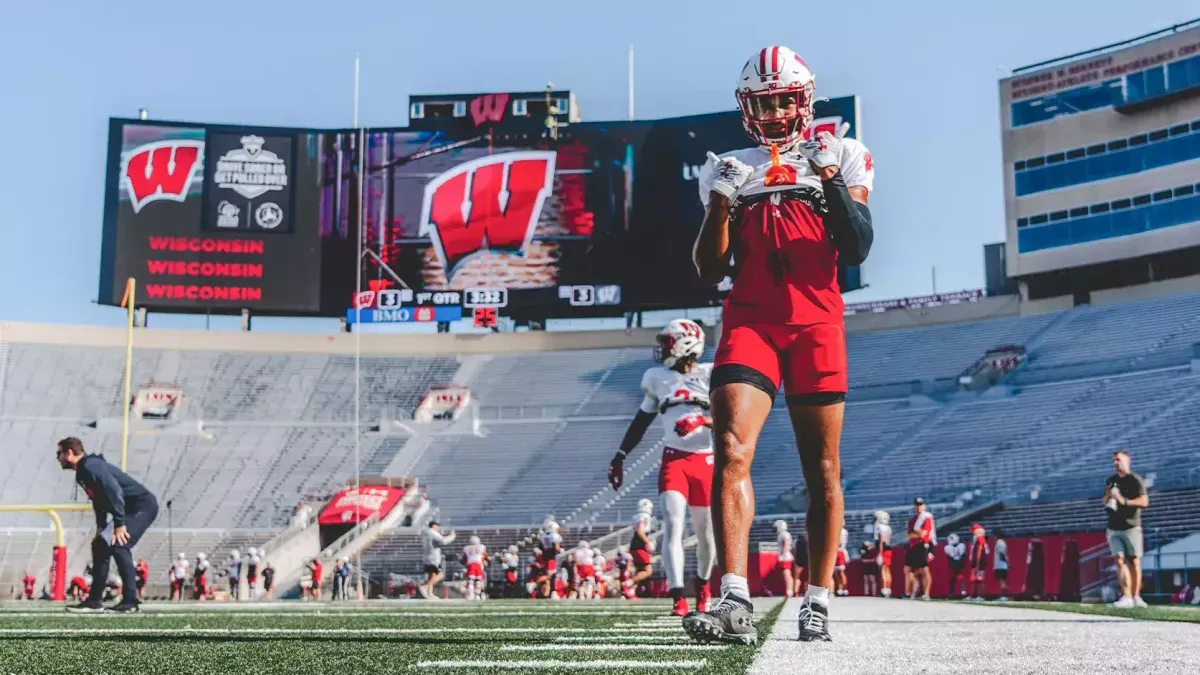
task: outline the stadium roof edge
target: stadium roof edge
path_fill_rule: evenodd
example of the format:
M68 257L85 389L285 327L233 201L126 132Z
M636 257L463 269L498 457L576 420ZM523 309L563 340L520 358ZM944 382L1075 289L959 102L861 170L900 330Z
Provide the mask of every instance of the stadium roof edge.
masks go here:
M1064 63L1079 58L1131 46L1160 37L1194 27L1200 26L1200 18L1190 20L1119 42L1106 45L1016 68L1011 71L1013 75L1060 63Z

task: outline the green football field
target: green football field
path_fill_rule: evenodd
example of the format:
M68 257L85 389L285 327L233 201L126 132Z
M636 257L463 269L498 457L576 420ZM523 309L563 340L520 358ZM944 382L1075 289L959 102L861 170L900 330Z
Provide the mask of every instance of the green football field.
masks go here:
M661 601L489 601L477 603L451 601L350 604L259 603L252 605L217 606L213 603L148 603L135 615L70 615L58 603L6 603L0 610L0 674L201 673L249 672L259 674L334 673L468 673L501 672L573 673L743 673L754 658L756 647L694 644L683 634L678 617L669 616L670 605ZM759 636L767 637L781 606L777 604L758 619Z

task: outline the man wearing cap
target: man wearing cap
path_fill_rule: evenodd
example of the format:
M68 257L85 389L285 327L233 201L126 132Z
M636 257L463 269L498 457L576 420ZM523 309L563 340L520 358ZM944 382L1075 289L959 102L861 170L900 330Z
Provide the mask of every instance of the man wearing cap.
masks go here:
M139 607L137 578L132 549L157 516L158 504L155 496L141 484L97 454L86 454L81 440L73 436L58 441L56 455L62 469L74 471L76 483L82 487L92 502L96 520L96 533L91 543L94 578L87 599L67 610L75 612L105 612L102 600L106 587L104 581L109 578L110 559L114 559L121 578L122 600L107 611L122 613L137 612Z
M906 583L910 597L918 598L918 587L921 592L920 596L922 600L930 600L931 574L929 567L933 542L936 538L933 515L927 511L924 499L917 496L914 501L914 513L908 521L908 545L905 555L905 563Z

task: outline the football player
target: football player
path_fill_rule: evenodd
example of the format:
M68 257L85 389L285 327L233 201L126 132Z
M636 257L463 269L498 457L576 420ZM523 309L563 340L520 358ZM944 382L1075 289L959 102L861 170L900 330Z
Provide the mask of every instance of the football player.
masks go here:
M606 569L608 562L602 551L595 548L593 564L595 572L593 579L596 591L592 598L597 599L601 599L605 597L607 588L606 577Z
M586 600L594 597L596 581L595 554L587 540L579 542L574 552L576 568L576 584L578 591L578 598Z
M505 598L512 598L517 597L516 587L518 580L519 556L519 549L517 545L510 545L502 555L501 560L505 576Z
M182 601L183 587L188 575L188 569L190 565L185 553L180 552L170 571L171 588L170 595L170 600Z
M792 572L794 557L792 553L793 543L792 536L788 531L788 523L783 520L776 520L773 525L777 535L777 542L779 549L779 555L777 561L777 567L780 571L784 580L785 598L791 598L795 592L795 585Z
M483 593L486 588L486 579L484 569L488 556L486 549L478 536L472 535L469 539L468 545L463 548L463 560L466 567L466 599L471 600L483 599Z
M892 591L892 558L893 554L890 545L892 530L890 526L890 514L883 510L879 510L874 513L873 535L874 539L875 563L879 570L879 578L880 594L886 598L891 597Z
M207 560L206 553L200 551L197 555L196 563L193 574L193 600L199 600L204 599L208 592L208 572L210 565Z
M560 533L561 527L551 514L544 522L540 535L541 545L542 581L538 583L542 588L542 598L559 599L556 580L558 576L557 556L561 553L561 547L562 537Z
M627 581L623 583L623 594L626 599L636 599L638 586L650 577L654 571L651 563L654 546L649 537L652 519L653 504L651 500L643 498L637 503L637 512L633 520L634 530L629 550L634 572Z
M846 569L848 562L849 556L847 548L849 535L846 529L842 527L840 538L840 544L836 556L833 574L834 590L836 596L849 596L847 585Z
M837 281L838 264L860 265L866 258L874 237L867 197L873 186L873 161L861 142L844 138L848 124L831 132L814 128L815 77L803 59L787 47L771 46L755 52L743 67L734 90L745 128L755 147L709 157L699 176L700 198L707 210L692 254L701 281L714 286L730 275L733 283L722 313L723 330L711 377L713 432L716 443L714 525L721 533L718 563L723 571L721 600L710 612L696 613L683 620L692 637L747 644L757 643L747 581L748 537L755 506L750 471L758 437L782 384L809 494L806 526L810 550L809 584L799 615L799 640L829 640L828 599L844 513L839 448L847 380L843 301Z
M648 369L642 379L643 400L622 441L620 448L610 463L609 480L615 490L623 484L623 461L640 441L656 417L662 420L662 458L658 486L663 516L663 559L670 593L674 600L673 614L684 616L690 611L685 596L683 536L686 516L690 510L693 528L697 535L697 577L693 580L698 610L706 610L708 603L708 581L715 559L716 546L710 514L713 467L712 419L709 415L709 379L713 365L697 362L704 350L704 334L699 324L687 319L675 319L658 334L654 357L661 365Z

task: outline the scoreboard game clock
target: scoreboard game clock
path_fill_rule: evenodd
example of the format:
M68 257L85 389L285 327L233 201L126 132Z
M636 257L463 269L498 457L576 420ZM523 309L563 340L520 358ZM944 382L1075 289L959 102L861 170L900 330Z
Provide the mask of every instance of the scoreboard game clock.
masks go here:
M491 288L482 287L478 288L468 288L463 291L463 306L467 308L491 307L493 308L506 307L508 304L508 290L505 288Z

